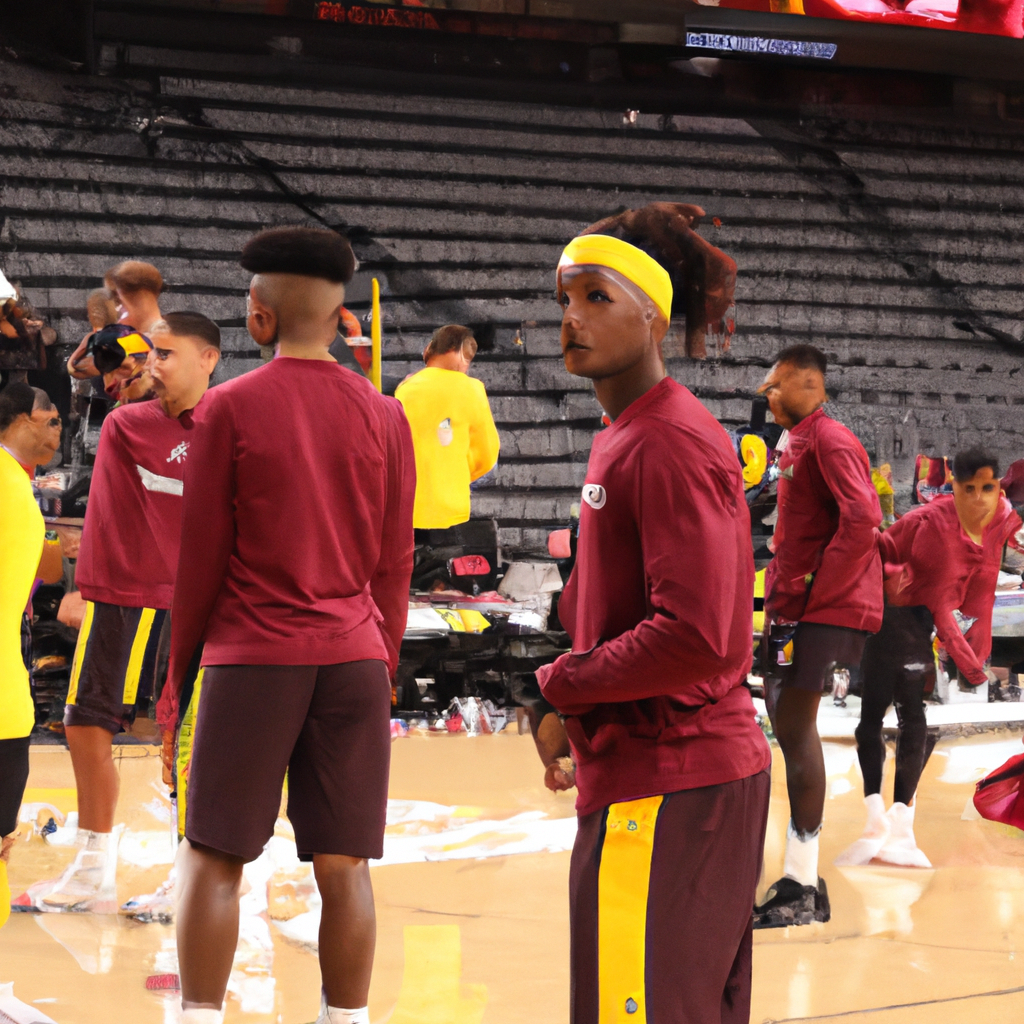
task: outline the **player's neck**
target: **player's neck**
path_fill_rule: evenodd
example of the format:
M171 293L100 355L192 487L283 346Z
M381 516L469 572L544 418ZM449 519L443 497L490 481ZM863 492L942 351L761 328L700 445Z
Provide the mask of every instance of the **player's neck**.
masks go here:
M126 322L144 334L148 334L156 322L162 319L162 315L155 297L142 298L128 306Z
M278 338L278 356L285 358L337 362L329 353L328 348L321 340L309 341Z
M209 386L207 381L191 388L179 395L171 396L165 394L157 397L165 414L170 418L177 419L184 413L195 408L199 403Z

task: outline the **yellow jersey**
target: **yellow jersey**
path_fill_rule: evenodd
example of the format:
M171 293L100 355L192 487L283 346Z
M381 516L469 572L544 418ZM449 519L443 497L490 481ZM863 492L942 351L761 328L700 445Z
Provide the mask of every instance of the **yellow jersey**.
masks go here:
M396 390L396 396L403 406L410 425L414 448L417 479L414 506L414 527L421 529L442 529L468 521L470 517L470 483L490 471L496 465L500 443L483 383L461 372L428 366L404 381Z
M31 734L35 718L28 673L22 657L21 640L22 617L30 598L43 549L45 526L25 470L7 450L0 448L0 740L20 738Z

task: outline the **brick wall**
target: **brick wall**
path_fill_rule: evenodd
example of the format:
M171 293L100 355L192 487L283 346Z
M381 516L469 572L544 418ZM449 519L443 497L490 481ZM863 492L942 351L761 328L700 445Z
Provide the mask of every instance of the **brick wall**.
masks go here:
M503 440L497 474L475 495L474 515L497 517L508 548L535 549L577 497L599 412L587 383L567 376L560 361L552 272L561 247L579 228L620 207L667 199L700 203L709 213L701 232L738 261L737 335L728 355L701 363L672 358L671 373L694 390L723 421L745 421L752 393L778 348L800 340L817 344L831 356L832 414L856 430L875 461L891 460L905 488L916 452L941 453L976 441L992 445L1007 459L1024 456L1024 381L1020 369L1024 137L999 122L953 127L899 119L893 111L870 122L815 115L796 122L640 115L633 127L618 113L523 104L256 84L222 72L214 58L130 46L100 78L66 75L0 62L0 266L23 286L70 346L85 332L83 297L112 263L131 256L155 261L169 282L165 309L196 308L220 321L226 343L220 379L252 369L260 357L243 326L245 274L234 261L241 244L253 231L277 223L325 223L349 228L364 268L351 293L353 309L366 311L370 274L385 280L385 374L399 377L413 369L431 329L451 320L476 325L486 345L473 367L489 389Z

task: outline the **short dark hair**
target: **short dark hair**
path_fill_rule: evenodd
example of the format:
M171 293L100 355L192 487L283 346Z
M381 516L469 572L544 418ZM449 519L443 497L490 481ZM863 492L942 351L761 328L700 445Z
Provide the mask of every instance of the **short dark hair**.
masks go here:
M31 417L35 408L36 398L36 389L19 381L9 382L0 393L0 432L7 430L22 413Z
M1001 475L998 458L981 447L973 447L959 452L952 458L952 471L954 479L959 483L965 483L973 478L979 472L986 467L990 467L995 478L999 479Z
M116 288L128 294L146 290L157 296L162 292L164 285L162 276L158 269L150 263L130 259L121 263L107 271L104 277L104 283L112 290Z
M814 346L807 344L797 344L784 349L775 357L774 364L784 364L792 366L798 369L815 369L825 375L827 370L827 356Z
M194 311L176 311L164 315L162 319L172 335L199 338L219 351L221 347L221 335L218 325L205 315Z
M438 328L433 334L423 353L424 362L435 356L442 355L452 351L461 350L470 361L475 357L478 347L472 329L462 325L450 324Z
M56 407L46 391L37 387L32 387L34 394L34 398L33 411L40 410L50 411Z
M306 227L276 227L261 232L250 239L243 248L240 259L240 266L254 274L288 273L321 278L337 283L349 283L355 271L356 260L348 240L336 231Z

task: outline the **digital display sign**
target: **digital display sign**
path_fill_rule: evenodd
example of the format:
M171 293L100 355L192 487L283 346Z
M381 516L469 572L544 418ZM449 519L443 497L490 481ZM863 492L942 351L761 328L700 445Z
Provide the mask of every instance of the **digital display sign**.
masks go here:
M956 31L1016 38L1024 37L1024 0L700 0L702 6L754 12L787 14L830 19L866 25L893 25Z

